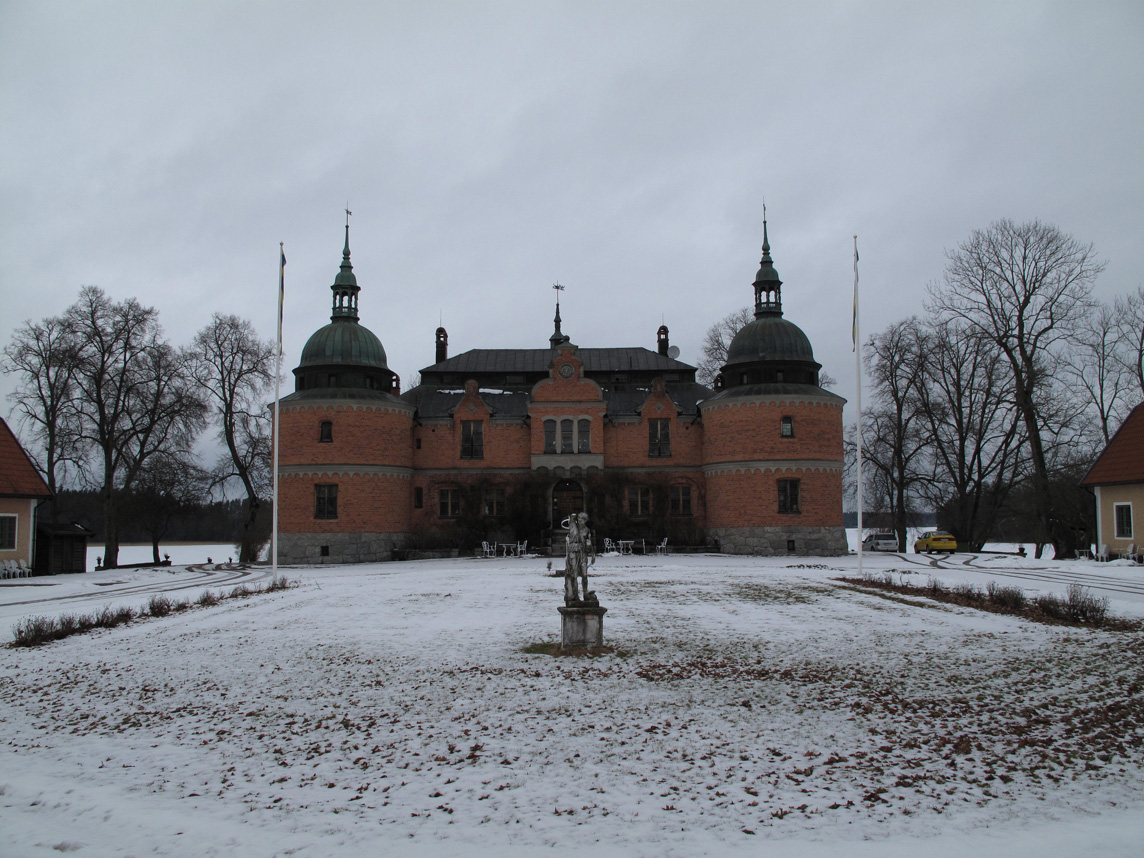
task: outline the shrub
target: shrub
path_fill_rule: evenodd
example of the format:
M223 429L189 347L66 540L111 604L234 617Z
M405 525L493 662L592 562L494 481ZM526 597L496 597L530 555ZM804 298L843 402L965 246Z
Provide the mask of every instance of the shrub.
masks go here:
M1009 612L1019 613L1025 610L1027 602L1024 592L1019 588L1014 586L1000 585L993 581L989 581L987 585L987 593L989 601L999 608Z
M173 606L173 602L169 597L163 594L155 594L151 596L148 605L148 613L154 617L164 617L171 613Z
M55 619L47 616L37 616L21 619L13 628L15 640L13 645L20 646L35 646L56 639L58 627Z
M216 594L209 590L204 590L196 600L198 605L202 607L210 607L218 604L220 600Z
M1107 597L1096 597L1088 589L1077 583L1073 583L1068 587L1066 608L1069 618L1076 622L1099 625L1103 623L1107 614L1109 601Z
M1038 595L1034 600L1034 604L1039 612L1050 619L1061 620L1067 619L1067 612L1065 604L1059 597L1051 593Z

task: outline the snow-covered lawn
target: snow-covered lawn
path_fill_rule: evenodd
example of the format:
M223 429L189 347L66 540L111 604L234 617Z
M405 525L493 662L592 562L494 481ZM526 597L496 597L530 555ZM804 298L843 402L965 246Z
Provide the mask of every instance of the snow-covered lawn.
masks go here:
M299 588L26 649L0 651L0 713L4 742L0 770L0 855L342 856L417 855L523 856L588 850L595 855L996 856L1141 855L1144 825L1144 635L1057 627L850 587L834 579L855 572L856 558L752 558L703 556L603 557L592 571L614 655L580 660L526 653L528 646L558 641L561 580L547 577L544 559L452 560L287 570ZM984 584L990 577L1034 591L1063 591L1072 577L1097 585L1120 616L1144 617L1144 568L989 556L933 561L914 555L865 556L866 568ZM197 583L196 569L78 576L0 587L0 619L97 607L104 575L105 603L143 604L146 579ZM48 592L77 600L28 604Z

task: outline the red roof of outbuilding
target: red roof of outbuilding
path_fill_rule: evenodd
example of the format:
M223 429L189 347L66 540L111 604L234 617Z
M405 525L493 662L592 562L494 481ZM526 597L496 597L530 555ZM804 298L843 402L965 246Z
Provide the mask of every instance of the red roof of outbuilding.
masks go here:
M41 476L4 420L0 418L0 496L17 497L51 497L50 491Z
M1144 402L1133 409L1112 438L1081 483L1081 485L1090 486L1132 483L1144 483Z

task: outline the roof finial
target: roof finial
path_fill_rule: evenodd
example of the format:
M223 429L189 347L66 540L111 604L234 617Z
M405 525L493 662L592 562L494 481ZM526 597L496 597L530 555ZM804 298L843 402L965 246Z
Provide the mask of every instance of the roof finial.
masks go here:
M767 222L765 198L763 204L764 226L764 234L762 247L763 255L763 260L768 260L769 256L770 248L767 231Z
M560 293L565 290L565 286L558 283L553 284L552 288L556 291L556 311L554 319L554 333L550 338L550 342L553 348L569 339L563 335L561 329L560 302L559 304Z
M352 213L348 208L348 201L345 211L346 216L345 231L345 244L343 252L343 259L348 261L350 257L349 240L349 218Z

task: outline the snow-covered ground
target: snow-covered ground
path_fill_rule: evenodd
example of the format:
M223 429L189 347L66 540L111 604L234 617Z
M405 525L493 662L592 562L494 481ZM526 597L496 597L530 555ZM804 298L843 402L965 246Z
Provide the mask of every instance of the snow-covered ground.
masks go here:
M412 855L523 856L591 851L594 855L992 856L1140 855L1144 834L1144 635L1057 627L850 587L835 580L856 570L856 558L669 557L601 557L591 584L608 610L604 636L616 653L591 660L527 653L529 646L558 641L561 581L547 576L545 559L448 560L286 570L299 588L59 641L43 648L0 651L0 823L1 855L342 856ZM981 555L935 559L911 555L865 555L865 569L983 584L992 578L1034 592L1061 592L1076 579L1109 597L1112 613L1144 618L1144 567ZM0 581L0 629L25 616L143 603L157 588L182 588L184 596L267 575L260 570L190 567Z

